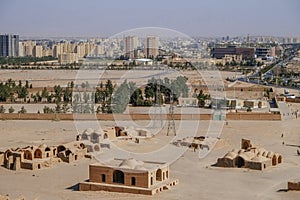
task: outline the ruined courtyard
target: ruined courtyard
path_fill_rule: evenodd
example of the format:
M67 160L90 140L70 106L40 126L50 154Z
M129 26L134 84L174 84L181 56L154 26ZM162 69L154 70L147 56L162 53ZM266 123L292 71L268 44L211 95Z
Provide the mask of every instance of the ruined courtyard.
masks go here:
M195 198L208 199L217 199L221 196L225 199L299 199L299 192L295 191L285 192L288 181L298 178L300 161L297 155L296 148L281 144L300 144L300 139L297 131L300 127L298 119L289 121L230 121L225 126L220 137L222 142L218 142L209 154L203 159L199 159L197 150L189 149L176 161L170 165L171 178L177 178L180 183L166 192L159 193L152 197L141 195L122 193L116 193L100 191L77 191L79 187L78 183L89 179L88 167L97 161L86 159L79 160L70 164L63 162L50 168L33 171L29 170L13 171L0 167L1 178L0 183L0 191L2 195L9 194L12 199L16 198L22 195L28 199L65 199L66 195L69 199L113 199L117 198L126 199L189 199ZM16 147L45 143L52 145L64 142L74 141L77 133L73 123L69 121L29 121L0 121L2 127L0 144L1 148ZM217 168L211 166L218 157L223 157L224 153L240 146L241 138L247 138L273 152L280 152L283 158L283 163L274 167L268 168L262 172L243 168L238 169L230 168ZM136 151L140 148L144 149L153 147L134 143L122 143L121 146L128 146L129 150ZM163 134L155 136L153 144L162 145L165 143L157 144L158 141L169 143L171 137ZM201 121L197 136L205 135L209 125L209 121ZM100 122L102 127L112 127L116 123L108 121ZM184 127L185 132L193 131L193 126ZM136 121L140 124L147 124L147 121ZM232 188L239 188L233 192ZM39 187L43 184L47 187ZM19 132L24 133L19 136ZM90 124L86 121L86 125Z

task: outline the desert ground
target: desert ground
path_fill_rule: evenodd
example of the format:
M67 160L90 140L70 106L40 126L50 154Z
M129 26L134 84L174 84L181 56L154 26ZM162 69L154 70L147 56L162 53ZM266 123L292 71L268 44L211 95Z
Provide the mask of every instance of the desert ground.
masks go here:
M220 139L208 155L200 160L198 151L188 150L181 154L175 154L185 150L180 147L171 146L167 155L152 154L150 158L154 161L159 160L164 156L171 161L170 170L170 176L179 179L179 184L170 190L151 196L104 192L78 192L78 183L88 179L88 165L114 156L121 158L139 152L142 159L143 153L154 152L169 144L174 140L193 135L207 135L211 121L176 121L177 137L166 136L166 127L160 131L151 128L151 121L134 121L136 125L149 128L155 135L152 139L142 140L138 145L132 142L112 141L117 147L122 149L128 153L112 153L104 149L97 159L84 159L70 164L60 163L54 167L35 171L28 170L12 171L0 166L0 195L8 195L13 199L23 195L27 199L51 200L56 199L168 199L222 199L226 200L239 199L271 199L300 199L300 192L287 191L287 181L300 178L300 157L296 154L297 147L288 146L288 144L300 145L300 118L283 121L230 121L220 129ZM1 120L0 125L0 151L9 148L24 147L28 145L38 145L42 143L49 145L55 145L73 141L77 133L81 133L85 128L104 128L114 126L117 121L84 121L80 122L68 121L33 121L29 120L19 121L9 121ZM243 169L218 168L213 166L219 157L224 156L230 149L239 149L242 138L252 139L253 143L258 144L268 150L280 153L283 157L283 163L263 171L258 171ZM0 81L5 81L9 78L23 81L28 80L35 87L53 86L58 84L65 85L77 77L80 82L86 79L78 77L78 72L70 70L1 70ZM118 83L126 79L142 84L153 76L162 78L167 77L171 79L179 75L187 76L196 83L203 84L201 76L193 71L178 72L154 70L150 71L132 71L126 75L124 71L108 71L102 74L100 81L109 78ZM43 108L45 104L25 104L27 111L35 113ZM140 113L148 113L149 109L132 108L129 112ZM222 80L236 75L231 72L221 72ZM92 71L88 71L82 75L92 80L96 73ZM299 104L289 104L292 111L300 110ZM15 110L18 111L22 105L14 103ZM276 92L283 92L283 89L276 89ZM10 104L4 104L7 110ZM186 112L195 112L187 108ZM209 111L200 110L201 114ZM206 74L208 79L212 79L210 75ZM49 103L50 107L55 106ZM175 113L180 111L175 109Z
M104 192L83 192L77 191L78 183L88 179L88 165L98 161L93 159L85 159L69 164L61 163L54 167L37 171L23 170L16 172L0 167L0 195L8 195L13 199L22 195L27 199L152 199L250 199L299 199L300 193L292 191L286 192L287 186L287 181L299 178L300 158L296 153L297 148L285 144L292 144L300 145L300 136L298 131L300 127L299 118L287 121L229 121L228 125L224 125L219 141L210 153L204 159L199 159L198 152L188 150L170 166L170 176L179 179L180 183L170 190L151 196ZM22 147L28 145L44 143L51 145L72 141L77 133L81 131L72 121L0 121L0 145L2 149L10 147ZM217 158L222 156L229 150L240 147L240 138L247 138L269 150L283 154L283 163L275 167L270 168L264 171L258 171L243 169L218 168L211 166L216 163ZM190 126L184 122L176 121L176 125L182 133L176 137L181 137L194 131L196 135L205 135L209 126L210 121L201 121L195 132L195 126ZM167 136L162 131L149 141L145 141L135 146L130 143L121 144L130 150L145 149L149 143L156 143L152 141L169 141L171 136ZM113 126L116 122L102 121L98 123L103 128ZM81 127L93 126L94 122L85 121ZM135 121L141 126L146 126L149 121ZM280 138L283 132L284 137ZM283 140L285 145L282 145Z
M216 71L211 74L204 71L182 71L170 69L164 70L131 70L127 71L123 70L116 71L118 70L1 70L0 77L0 82L5 81L10 78L17 81L21 80L25 83L26 80L35 87L44 87L57 85L59 84L63 86L72 81L76 80L80 83L88 80L91 84L95 80L104 82L109 79L118 84L122 82L126 79L128 81L134 81L139 85L146 84L148 80L152 78L152 77L164 79L166 76L170 79L174 79L178 76L186 76L195 83L203 83L202 79L206 77L208 82L210 77L217 77L221 79L225 79L228 77L233 77L237 74L233 72L220 72Z

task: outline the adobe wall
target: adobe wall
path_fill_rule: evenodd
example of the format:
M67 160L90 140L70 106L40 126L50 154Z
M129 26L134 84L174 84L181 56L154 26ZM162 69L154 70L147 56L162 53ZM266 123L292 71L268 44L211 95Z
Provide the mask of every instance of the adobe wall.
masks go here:
M289 181L288 184L288 190L295 190L300 191L300 182L295 182Z
M89 168L89 181L92 182L99 183L112 184L116 184L114 183L113 182L113 173L115 170L111 168L107 167L97 166L90 165ZM131 177L135 177L136 179L136 183L135 187L140 187L147 188L149 187L148 182L148 172L135 173L125 172L123 170L124 176L124 185L129 186L131 186ZM106 176L105 180L106 178L105 182L102 182L102 174L104 174Z
M144 190L140 188L126 187L120 187L107 185L103 185L86 182L79 184L79 191L107 191L112 192L129 193L136 194L151 195L155 194L155 190Z
M229 120L272 120L281 120L281 116L280 114L264 113L229 113L226 115L226 119Z
M0 165L4 164L4 153L1 152L0 155Z
M217 166L220 167L235 167L235 159L225 158L218 158L217 162Z
M22 162L21 164L21 168L26 169L34 170L32 169L34 169L33 164L34 163L28 162Z
M296 103L300 103L300 98L286 98L286 102Z

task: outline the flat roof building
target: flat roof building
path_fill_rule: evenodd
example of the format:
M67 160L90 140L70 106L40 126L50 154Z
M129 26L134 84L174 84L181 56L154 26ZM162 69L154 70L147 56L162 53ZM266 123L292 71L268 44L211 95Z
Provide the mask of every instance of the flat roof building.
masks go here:
M14 57L19 56L19 35L16 35L6 34L4 35L0 35L0 57Z
M169 169L169 165L167 163L144 161L139 161L132 158L128 159L113 159L107 162L103 163L97 163L89 165L89 182L84 182L80 183L79 188L80 191L87 191L91 190L94 191L101 190L113 192L121 192L139 194L152 195L159 192L164 190L168 190L172 186L178 184L178 180L174 179L170 179Z

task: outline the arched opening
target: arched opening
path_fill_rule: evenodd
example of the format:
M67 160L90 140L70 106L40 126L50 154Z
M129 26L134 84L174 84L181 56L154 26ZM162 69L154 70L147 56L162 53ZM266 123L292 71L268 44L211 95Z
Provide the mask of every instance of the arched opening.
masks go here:
M136 185L136 178L135 177L131 177L131 185Z
M85 144L84 143L80 143L80 147L83 149L86 148Z
M165 172L163 172L162 179L165 180Z
M282 163L282 156L280 154L278 157L278 162L276 163L279 163L277 164Z
M83 133L82 136L82 140L88 140L88 135L85 133Z
M103 138L103 139L107 139L108 137L107 133L104 133Z
M77 135L76 137L76 141L79 141L80 139L80 135Z
M100 149L99 145L95 145L94 147L94 151L100 151Z
M38 165L38 169L42 168L41 167L39 163Z
M101 177L102 182L106 182L106 175L104 174L102 174Z
M59 151L56 153L59 153L66 150L65 146L61 145L57 147L57 151Z
M240 168L244 166L245 164L245 162L243 158L239 156L237 158L236 164L238 168Z
M272 160L272 166L275 166L277 164L277 160L276 155L273 155Z
M156 180L158 181L162 181L162 170L160 169L159 168L156 172Z
M53 149L53 154L55 157L56 153L56 149Z
M46 156L47 157L49 157L49 154L50 148L48 147L45 148Z
M28 150L27 149L24 153L24 159L31 160L32 160L32 153Z
M151 177L150 184L151 185L153 185L153 177Z
M99 143L99 135L96 133L92 133L91 138L91 142L94 143Z
M168 179L169 178L169 174L167 170L166 172L166 178Z
M73 153L69 150L67 150L66 153L67 158L70 154L71 154Z
M42 151L40 149L36 149L34 153L34 158L42 158Z
M123 136L124 136L122 133L122 132L124 129L125 128L121 127L116 126L115 129L115 131L116 137Z
M119 183L124 184L124 173L123 172L119 170L115 170L113 173L113 182L115 183Z

